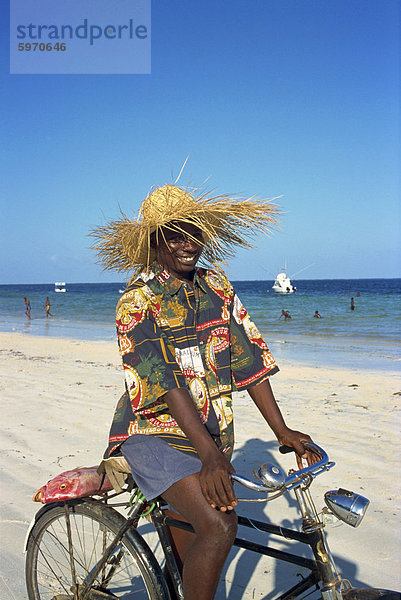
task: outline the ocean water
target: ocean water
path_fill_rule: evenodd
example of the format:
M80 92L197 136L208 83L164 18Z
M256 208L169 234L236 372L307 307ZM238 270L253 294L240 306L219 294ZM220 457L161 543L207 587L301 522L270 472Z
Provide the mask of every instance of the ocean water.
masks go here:
M283 296L272 291L273 280L232 282L240 298L265 338L278 362L282 359L304 361L309 363L353 366L357 368L372 367L397 369L400 363L401 321L401 279L361 279L357 280L299 280L291 282L298 288L296 293ZM67 293L54 293L54 284L28 285L0 285L0 331L16 331L30 334L93 340L115 340L114 314L116 303L124 287L123 283L67 284ZM32 309L31 322L25 315L24 295L30 300ZM44 303L49 295L53 318L46 318ZM279 319L282 309L286 309L292 316L291 320ZM350 298L354 296L355 310L350 310ZM323 319L312 318L316 309Z

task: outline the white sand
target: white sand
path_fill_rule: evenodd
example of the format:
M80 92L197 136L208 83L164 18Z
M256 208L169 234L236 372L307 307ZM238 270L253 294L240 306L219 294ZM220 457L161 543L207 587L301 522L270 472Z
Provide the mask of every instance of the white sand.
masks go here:
M115 343L87 342L0 332L2 420L1 451L1 558L0 599L25 599L23 541L30 521L40 506L31 501L32 494L51 477L74 466L90 466L98 463L106 445L108 431L115 405L123 389L123 378ZM322 492L342 486L371 498L371 505L361 526L357 530L345 525L328 527L330 545L340 571L354 584L401 589L400 563L401 547L399 532L400 513L399 424L400 377L390 372L343 370L281 363L281 371L272 381L276 396L289 425L307 432L326 449L337 466L314 483L312 489L318 510L323 506ZM225 572L217 597L230 599L271 598L291 573L298 573L300 569L254 555L233 550L233 562ZM234 464L238 472L250 477L252 469L269 460L277 461L288 469L294 458L280 456L269 432L245 394L238 394L235 399L237 443ZM260 518L264 510L271 520L288 526L297 516L292 500L280 499L268 505L241 505L239 512Z

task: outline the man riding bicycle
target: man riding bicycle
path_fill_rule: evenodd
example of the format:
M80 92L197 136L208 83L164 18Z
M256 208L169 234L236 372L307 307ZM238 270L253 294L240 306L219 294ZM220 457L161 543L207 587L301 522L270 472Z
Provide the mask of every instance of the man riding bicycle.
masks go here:
M194 534L171 528L171 540L182 575L185 600L209 600L213 598L223 566L236 534L237 520L234 510L237 503L230 476L234 471L230 461L234 443L232 403L232 391L246 389L280 444L294 447L299 467L305 458L310 465L316 458L301 445L309 436L287 427L274 398L268 378L279 370L268 348L221 268L207 266L232 255L232 246L249 246L249 237L256 230L267 233L276 223L278 208L270 203L254 200L236 200L226 197L208 198L172 185L164 185L148 195L141 207L138 220L134 222L125 217L92 232L99 240L95 247L105 268L134 271L130 283L118 303L116 313L117 336L125 374L126 392L118 402L110 432L108 456L121 452L130 466L135 481L148 500L162 495L169 506L165 511L176 518L182 517L193 526ZM201 257L206 261L206 268L196 267Z

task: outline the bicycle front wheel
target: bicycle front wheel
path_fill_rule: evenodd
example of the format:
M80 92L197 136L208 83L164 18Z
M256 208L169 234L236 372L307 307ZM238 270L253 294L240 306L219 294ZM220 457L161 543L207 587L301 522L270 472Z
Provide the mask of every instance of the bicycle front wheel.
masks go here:
M29 600L74 600L81 597L80 593L94 571L104 553L125 521L122 515L110 507L95 501L69 503L70 537L68 533L65 506L59 504L49 507L38 519L32 530L28 541L26 561L26 581ZM102 598L132 600L168 600L169 596L161 569L146 543L135 530L129 530L115 547L105 566L99 574L85 599L90 600Z

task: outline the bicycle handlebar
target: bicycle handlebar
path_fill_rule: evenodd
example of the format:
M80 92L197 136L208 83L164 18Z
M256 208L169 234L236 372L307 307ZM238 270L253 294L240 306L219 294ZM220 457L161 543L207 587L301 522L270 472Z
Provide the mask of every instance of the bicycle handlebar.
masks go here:
M302 443L306 448L319 455L320 457L320 461L303 469L294 472L287 477L284 485L287 487L289 485L304 478L304 477L309 474L317 476L317 471L325 470L326 465L329 463L329 458L327 454L324 449L319 446L311 441L306 441Z
M334 466L334 462L329 463L329 457L323 448L311 441L305 441L303 443L305 447L320 456L320 460L314 464L306 467L297 471L291 472L289 474L285 479L282 486L277 490L270 490L264 485L250 480L242 476L235 474L231 475L231 478L251 490L264 493L274 491L279 492L274 497L292 489L309 476L315 477L322 472ZM289 452L294 449L285 446L280 448L281 452Z

